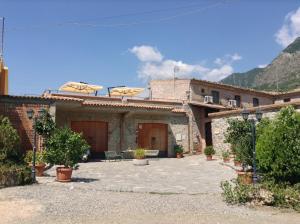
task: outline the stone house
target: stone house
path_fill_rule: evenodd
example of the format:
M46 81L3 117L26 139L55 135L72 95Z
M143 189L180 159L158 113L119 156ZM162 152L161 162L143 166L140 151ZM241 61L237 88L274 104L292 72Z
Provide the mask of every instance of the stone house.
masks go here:
M218 112L210 114L209 115L212 121L212 136L214 147L218 155L219 154L224 150L229 150L230 148L230 144L226 143L224 143L226 130L229 126L227 120L230 119L242 119L241 115L242 109L237 109L239 110ZM274 118L281 108L290 105L294 106L299 113L300 111L300 101L298 101L294 100L294 101L285 102L281 103L278 103L270 105L261 106L260 109L263 113L263 117L266 118L270 118L270 119ZM256 108L250 108L249 111L250 113L250 117L255 117L254 112L255 114Z
M107 150L119 152L131 148L141 147L160 150L160 155L171 157L175 155L173 149L175 144L183 145L185 152L202 152L207 145L214 145L217 149L221 149L220 143L225 129L224 121L226 117L239 116L242 106L255 110L258 106L267 111L271 108L280 108L288 104L298 105L300 97L300 91L294 91L280 94L260 91L200 80L190 79L175 79L171 80L151 80L149 99L135 99L131 98L125 99L114 97L46 93L39 97L25 96L0 95L0 115L8 116L18 131L21 138L21 145L24 150L32 149L33 136L32 121L27 118L27 111L33 109L36 113L43 108L48 109L58 126L67 126L77 132L81 132L92 148L92 154L96 157L103 157L103 152ZM38 147L42 146L42 139L38 140Z
M271 105L274 103L275 95L271 93L244 88L241 88L229 85L201 80L191 79L171 79L167 80L153 80L150 84L150 98L153 100L174 100L182 103L189 118L190 142L190 148L194 151L203 151L207 145L213 145L213 135L211 126L212 121L208 114L222 111L235 110L244 107L255 107L263 105Z
M106 150L121 152L129 148L134 149L137 147L160 150L160 156L166 156L171 157L175 155L173 149L175 144L181 144L187 152L189 149L189 142L187 125L188 121L186 114L182 109L182 104L175 102L167 102L129 99L123 100L119 98L75 95L50 94L46 94L40 97L10 96L0 96L0 115L8 116L14 126L18 131L21 138L21 146L23 150L32 150L33 138L32 122L27 116L27 110L34 110L36 115L39 110L43 108L49 111L58 126L67 126L77 132L81 132L91 147L93 157L103 157ZM38 144L39 149L41 146L42 141L39 137Z

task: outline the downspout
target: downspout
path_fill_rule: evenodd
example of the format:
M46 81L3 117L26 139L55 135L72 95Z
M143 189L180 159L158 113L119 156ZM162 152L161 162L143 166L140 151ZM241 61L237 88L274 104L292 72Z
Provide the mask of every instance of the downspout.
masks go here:
M123 147L124 130L124 121L125 113L122 113L120 119L120 137L119 148L119 152L121 152Z

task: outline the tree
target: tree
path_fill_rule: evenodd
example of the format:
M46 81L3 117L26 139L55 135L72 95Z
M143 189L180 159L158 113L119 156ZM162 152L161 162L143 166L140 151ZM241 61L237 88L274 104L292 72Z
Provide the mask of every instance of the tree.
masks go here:
M257 156L259 169L266 177L270 177L277 182L281 182L285 181L291 183L296 183L300 182L300 114L291 106L282 109L276 118L272 121L260 128L260 133L257 142Z
M19 137L17 131L12 125L7 117L4 117L0 116L0 163L6 163L10 161L18 161L20 158L20 153L18 149L17 150L17 146L19 142Z

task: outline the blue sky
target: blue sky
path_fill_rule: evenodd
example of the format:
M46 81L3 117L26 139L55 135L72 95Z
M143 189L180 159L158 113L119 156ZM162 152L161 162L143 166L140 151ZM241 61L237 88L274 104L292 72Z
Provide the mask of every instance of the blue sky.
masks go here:
M25 1L9 0L0 0L0 16L6 17L5 44L4 58L10 72L10 94L40 94L47 88L56 89L66 81L83 81L108 87L117 85L138 86L145 86L148 80L152 78L169 78L173 76L174 65L179 68L176 75L180 77L194 77L217 81L232 72L243 72L255 67L269 63L287 44L300 34L300 9L300 1L258 0L231 0L225 1L211 0L207 1L185 0L151 0L129 0L125 1L117 0L80 1L60 0L29 0Z

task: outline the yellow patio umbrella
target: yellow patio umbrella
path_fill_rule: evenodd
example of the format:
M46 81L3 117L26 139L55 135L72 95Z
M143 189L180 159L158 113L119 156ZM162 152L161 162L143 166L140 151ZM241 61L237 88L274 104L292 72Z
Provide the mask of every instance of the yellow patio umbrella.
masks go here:
M110 95L113 96L135 96L139 94L144 91L144 88L140 88L126 87L117 87L110 90Z
M103 87L98 85L91 85L86 83L76 82L67 82L59 88L59 91L71 92L80 93L84 93L88 94L97 92L99 90L103 89Z

